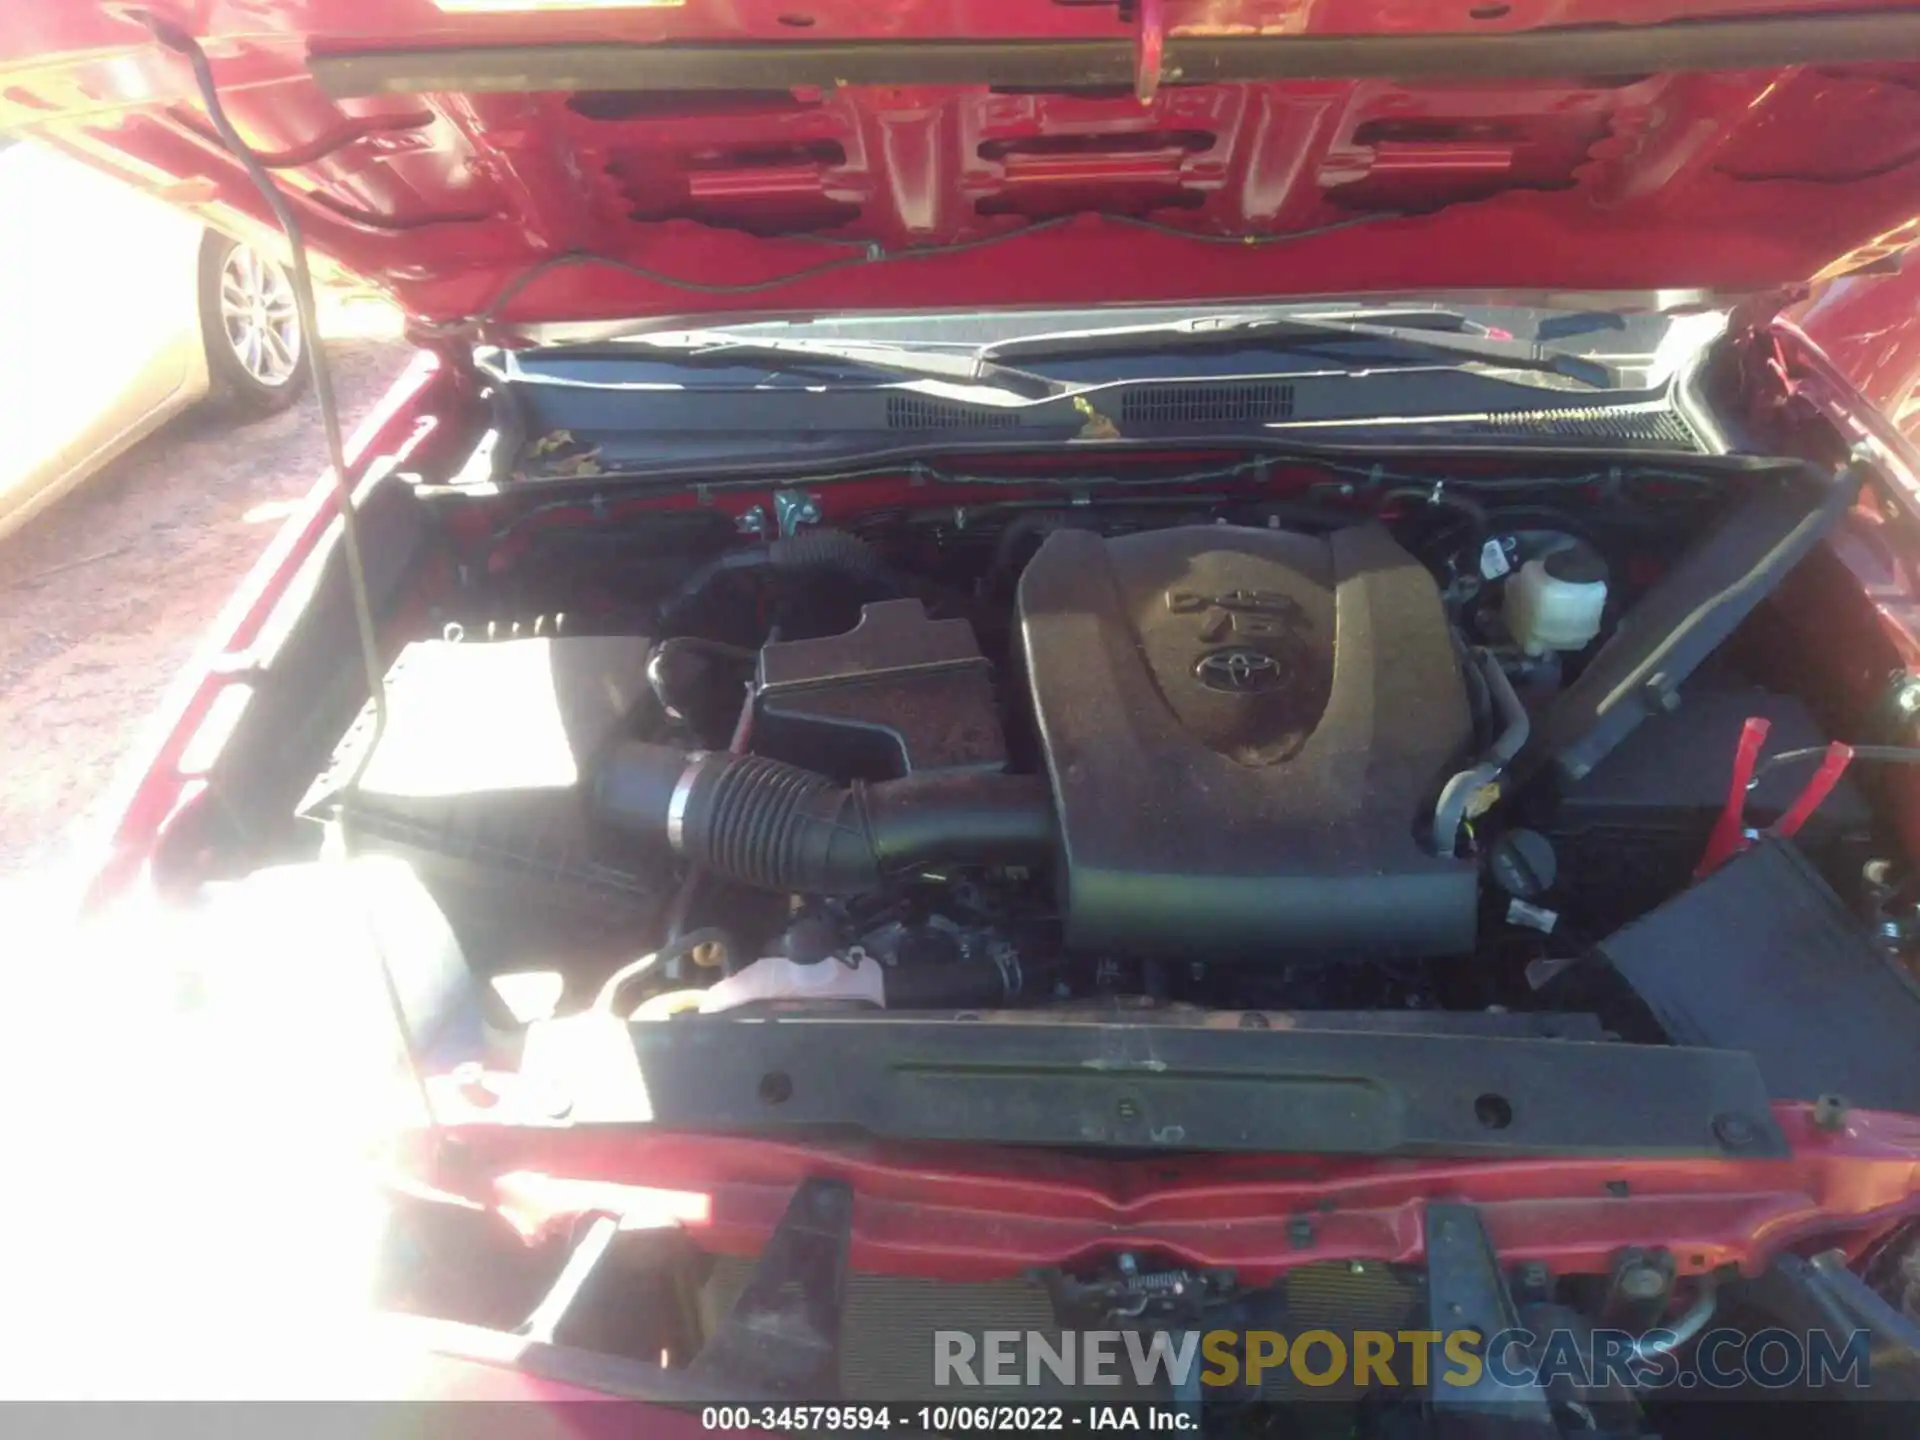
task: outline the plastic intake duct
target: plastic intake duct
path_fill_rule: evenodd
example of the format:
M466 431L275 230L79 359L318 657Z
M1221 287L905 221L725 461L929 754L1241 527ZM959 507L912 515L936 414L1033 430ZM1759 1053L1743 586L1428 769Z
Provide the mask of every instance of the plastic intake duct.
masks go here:
M594 807L605 822L633 834L664 837L678 853L719 876L780 893L852 894L873 890L893 875L927 864L1039 865L1052 861L1055 841L1053 809L1047 781L1035 776L972 773L917 775L878 783L843 785L812 771L758 756L683 751L672 747L637 742L620 745L603 762L594 785Z

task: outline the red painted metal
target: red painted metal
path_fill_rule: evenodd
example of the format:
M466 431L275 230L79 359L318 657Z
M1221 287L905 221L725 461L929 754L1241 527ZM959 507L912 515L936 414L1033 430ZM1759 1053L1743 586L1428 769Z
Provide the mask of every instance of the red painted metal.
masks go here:
M1796 315L1796 320L1871 401L1888 415L1911 438L1920 437L1920 265L1909 264L1897 272L1841 278L1826 286Z
M806 1145L734 1136L624 1133L618 1128L519 1124L499 1108L476 1110L448 1092L443 1113L457 1159L436 1176L441 1187L498 1208L531 1236L566 1227L582 1214L616 1210L645 1223L681 1223L704 1249L754 1254L778 1221L794 1187L809 1175L843 1178L856 1192L850 1259L857 1270L976 1280L1016 1274L1030 1266L1073 1264L1127 1249L1187 1264L1228 1266L1258 1284L1303 1264L1354 1259L1422 1260L1421 1207L1434 1198L1477 1204L1504 1258L1543 1261L1566 1273L1599 1273L1624 1245L1666 1245L1685 1274L1730 1264L1755 1273L1780 1251L1815 1241L1853 1250L1920 1209L1920 1118L1856 1112L1838 1134L1817 1129L1806 1106L1781 1106L1776 1113L1794 1148L1788 1159L1759 1161L1693 1159L1381 1160L1294 1156L1191 1156L1111 1161L1057 1153L954 1146L836 1143ZM1313 1240L1303 1244L1295 1220L1310 1220Z
M201 778L182 764L229 686L244 684L255 646L262 642L274 613L294 589L302 570L338 539L336 495L330 471L322 475L273 540L209 631L210 639L156 715L148 740L133 750L138 759L121 801L106 812L118 817L101 853L92 863L86 905L104 905L139 881L169 828L202 791ZM422 351L346 442L345 453L356 488L367 482L369 462L380 456L404 457L428 447L440 422L438 409L451 403L453 380L436 356Z
M1920 214L1920 68L1911 63L1529 81L1167 84L1155 52L1179 37L1493 32L1767 13L1766 0L1525 0L1481 12L1455 0L1150 0L1138 6L999 0L883 0L867 5L740 6L705 0L669 6L505 8L426 0L183 0L154 6L205 39L236 124L281 169L317 250L393 292L419 318L473 315L541 258L582 251L646 270L579 265L552 271L516 294L514 318L1100 303L1444 289L1763 289L1805 280ZM998 93L981 86L865 86L735 93L442 93L330 100L306 70L306 55L373 48L599 41L931 41L978 38L1103 40L1136 45L1144 103L1136 93ZM231 225L265 220L257 197L211 136L180 63L156 50L126 9L19 0L0 9L0 125L21 124L141 184L187 199L202 184L208 218Z

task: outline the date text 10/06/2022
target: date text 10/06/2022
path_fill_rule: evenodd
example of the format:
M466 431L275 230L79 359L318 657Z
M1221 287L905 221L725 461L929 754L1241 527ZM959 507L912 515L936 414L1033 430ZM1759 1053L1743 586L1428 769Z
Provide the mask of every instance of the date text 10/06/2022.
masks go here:
M900 1429L914 1433L1052 1433L1124 1431L1182 1433L1199 1429L1198 1408L1165 1404L1133 1404L1088 1406L951 1404L795 1405L712 1405L701 1410L702 1429L718 1431L762 1430L780 1432L828 1431L865 1432Z

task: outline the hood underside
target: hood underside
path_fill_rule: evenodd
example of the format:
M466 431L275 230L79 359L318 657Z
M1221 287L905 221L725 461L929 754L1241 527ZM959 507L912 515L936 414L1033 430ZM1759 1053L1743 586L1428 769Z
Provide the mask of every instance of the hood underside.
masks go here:
M890 0L858 5L615 4L593 0L199 0L152 10L204 44L229 115L291 193L315 251L391 292L417 320L540 320L1225 300L1393 290L1770 291L1884 260L1914 238L1920 210L1920 9L1895 5L1775 12L1714 0L1545 0L1298 4L1298 0ZM156 42L132 8L15 0L0 8L0 128L24 128L246 235L270 219L244 173L215 137L185 61Z

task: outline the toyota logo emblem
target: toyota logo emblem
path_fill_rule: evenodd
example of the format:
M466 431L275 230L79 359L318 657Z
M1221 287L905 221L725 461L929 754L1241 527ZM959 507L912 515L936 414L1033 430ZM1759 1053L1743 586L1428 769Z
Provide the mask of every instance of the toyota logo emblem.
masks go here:
M1235 648L1212 652L1202 657L1196 665L1195 673L1200 682L1208 688L1232 694L1255 694L1274 688L1282 678L1282 669L1278 662L1266 653L1246 648Z

